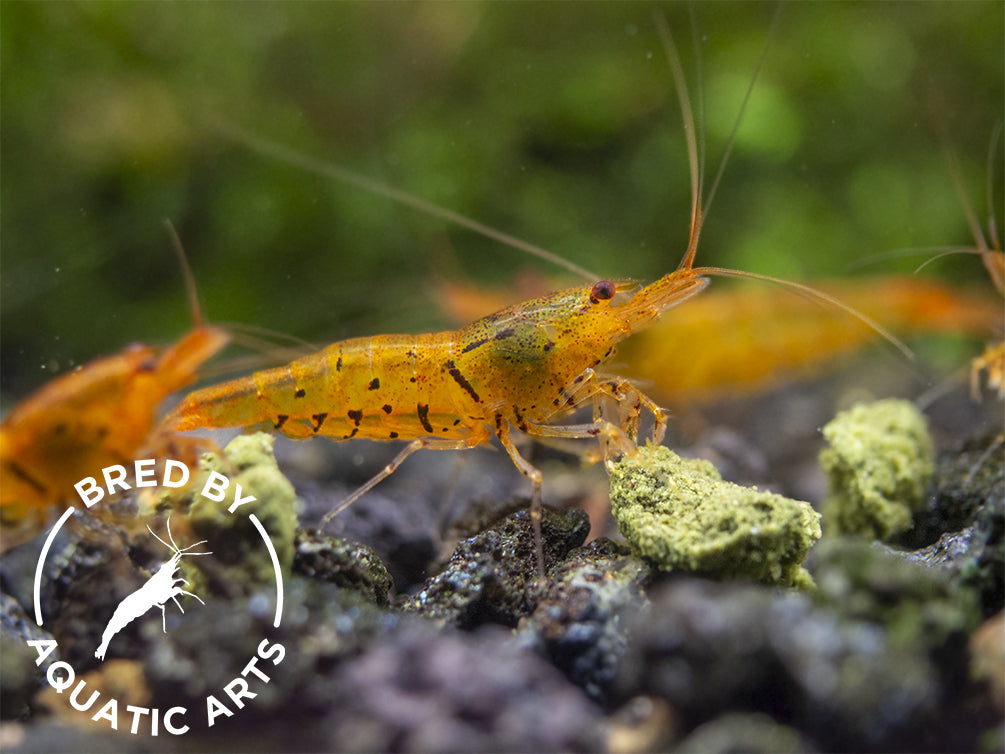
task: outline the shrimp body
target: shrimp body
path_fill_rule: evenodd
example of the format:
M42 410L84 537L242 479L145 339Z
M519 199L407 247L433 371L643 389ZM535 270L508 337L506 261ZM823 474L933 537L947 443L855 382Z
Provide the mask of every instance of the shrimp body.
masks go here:
M589 371L612 354L615 343L653 322L662 310L703 288L706 281L697 270L678 271L645 288L629 283L599 282L593 286L565 290L504 309L456 331L417 335L387 335L345 340L283 366L190 393L163 424L174 432L205 428L265 426L294 439L324 436L337 440L360 438L375 440L449 440L463 447L483 444L504 421L531 435L538 426L555 420L605 389L597 385L579 389Z
M471 426L459 420L479 410L469 405L470 399L440 366L449 362L456 348L457 333L447 332L414 336L390 335L345 340L283 366L193 392L164 423L175 432L199 428L244 427L267 427L297 440L323 435L333 439L411 440L428 434L460 441L471 435Z

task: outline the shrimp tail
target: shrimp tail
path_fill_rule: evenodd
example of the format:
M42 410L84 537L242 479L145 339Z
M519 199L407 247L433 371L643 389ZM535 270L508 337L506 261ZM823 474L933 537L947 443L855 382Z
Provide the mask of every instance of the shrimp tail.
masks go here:
M200 389L187 395L160 423L157 431L182 432L203 428L217 428L254 426L263 422L259 397L259 391L253 375Z

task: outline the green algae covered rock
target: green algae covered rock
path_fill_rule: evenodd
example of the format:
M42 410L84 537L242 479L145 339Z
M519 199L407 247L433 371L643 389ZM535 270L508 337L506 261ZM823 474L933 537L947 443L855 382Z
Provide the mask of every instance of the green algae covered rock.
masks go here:
M189 510L189 519L193 529L200 537L207 539L216 559L227 567L231 577L250 585L271 583L274 578L273 565L260 533L248 517L253 513L265 529L276 551L281 569L286 575L290 573L295 549L294 540L297 523L295 510L296 496L292 485L280 471L273 453L274 437L265 433L237 436L226 446L223 459L212 453L204 454L188 490L195 495ZM215 471L218 482L209 496L206 485ZM232 510L239 488L241 498L254 498Z
M649 559L664 570L681 569L724 578L746 578L765 583L789 586L809 586L813 582L801 565L809 548L821 535L818 515L809 504L723 481L717 470L707 461L682 459L665 447L645 447L632 457L623 459L612 469L610 495L613 514L634 553Z
M829 493L823 507L823 517L828 535L852 534L884 541L912 527L914 513L924 508L925 490L934 470L934 455L925 417L910 401L890 399L859 405L840 413L822 430L830 446L821 451L820 462L828 476Z

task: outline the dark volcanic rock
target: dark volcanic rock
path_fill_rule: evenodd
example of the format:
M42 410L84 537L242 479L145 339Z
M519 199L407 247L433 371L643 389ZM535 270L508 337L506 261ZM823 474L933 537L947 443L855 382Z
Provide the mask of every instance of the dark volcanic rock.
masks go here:
M341 538L366 543L382 561L391 575L398 590L403 592L422 582L439 550L439 539L429 501L404 500L387 497L378 490L372 492L334 518L324 529ZM319 517L337 506L352 489L338 488L332 491L311 480L298 480L296 486L298 498L302 499L308 510L317 514L301 516L301 522L317 521Z
M933 491L926 510L916 517L914 529L897 540L898 546L915 550L907 556L923 564L948 571L958 583L974 588L980 597L982 616L989 617L1005 607L1005 472L1003 436L999 433L990 433L969 438L939 455L932 485Z
M654 592L651 609L631 623L634 637L621 668L620 689L625 698L643 693L662 697L679 711L688 729L727 712L765 712L778 721L797 728L812 741L834 750L908 750L919 745L917 731L940 706L938 678L926 653L893 643L878 624L844 618L832 610L815 606L808 597L798 594L781 594L762 587L677 579Z
M964 662L965 632L977 626L978 616L975 597L971 590L961 588L949 572L919 564L911 557L880 544L842 538L824 540L812 553L810 567L818 586L813 599L852 619L869 621L885 628L894 642L915 647L920 651L942 651L954 643L959 649L958 661Z
M639 611L647 603L641 587L651 576L651 567L643 561L630 555L627 547L602 538L578 549L552 573L552 580L547 592L540 599L532 615L520 624L520 637L527 643L539 649L576 684L580 686L595 700L604 701L608 696L628 640L625 622L630 615Z
M240 676L250 658L255 657L263 640L284 646L285 652L278 665L274 657L256 664L271 678L268 682L257 683L255 674L243 673L258 695L255 701L256 711L295 711L296 716L324 714L331 692L329 671L338 663L365 650L399 622L399 616L365 601L357 592L293 576L287 585L285 598L290 606L278 629L273 626L272 600L264 593L227 602L210 600L201 610L192 610L179 618L177 627L164 635L156 625L146 636L151 646L145 660L146 675L157 700L164 705L179 704L204 707L207 694L215 694L224 700L223 687Z
M340 587L360 592L367 600L379 605L387 605L389 592L393 585L391 577L384 565L369 547L339 539L316 529L298 529L296 534L293 570L312 579L332 583Z
M1005 499L1005 445L1000 433L988 433L966 439L939 453L931 486L933 492L924 511L916 515L913 529L895 540L896 544L913 549L926 547L933 544L944 534L961 530L972 525L975 521L978 513L986 503Z
M425 617L444 620L462 628L469 628L486 623L498 623L513 627L534 609L539 594L536 552L529 511L521 510L482 532L460 543L443 572L429 580L421 590L406 602L405 608ZM546 566L562 559L573 548L582 544L589 531L588 517L584 511L577 509L559 511L545 506L542 524Z
M956 582L973 589L979 597L983 617L989 617L1005 607L1005 497L988 500L976 513L972 523L960 530L942 534L936 543L924 548L904 554L906 558L930 567L943 570L950 574Z

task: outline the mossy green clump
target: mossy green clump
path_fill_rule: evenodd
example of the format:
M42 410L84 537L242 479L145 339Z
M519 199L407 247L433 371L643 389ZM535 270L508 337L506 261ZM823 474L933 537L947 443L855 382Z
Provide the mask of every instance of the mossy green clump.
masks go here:
M273 452L274 437L264 433L238 436L225 448L223 459L212 453L203 454L188 490L194 495L189 512L189 520L197 536L206 539L218 562L227 567L231 576L248 585L266 584L274 582L273 565L260 533L248 516L253 513L264 527L275 549L284 574L290 573L295 550L294 539L297 522L295 511L296 496L292 485L279 470ZM218 501L202 493L213 471L226 477L230 482L222 499ZM254 500L241 505L232 513L228 509L233 505L238 484L241 497L254 496Z
M829 491L823 507L823 519L828 535L851 534L885 541L913 526L913 514L924 508L925 491L935 469L932 443L923 414L909 401L890 399L856 406L840 413L822 430L830 446L820 452L820 462L827 474Z
M716 468L706 461L682 459L665 447L646 447L616 464L611 473L611 507L620 529L635 554L647 558L664 570L682 569L722 578L744 578L771 584L807 587L813 582L801 565L810 547L821 536L819 516L808 503L723 481Z

